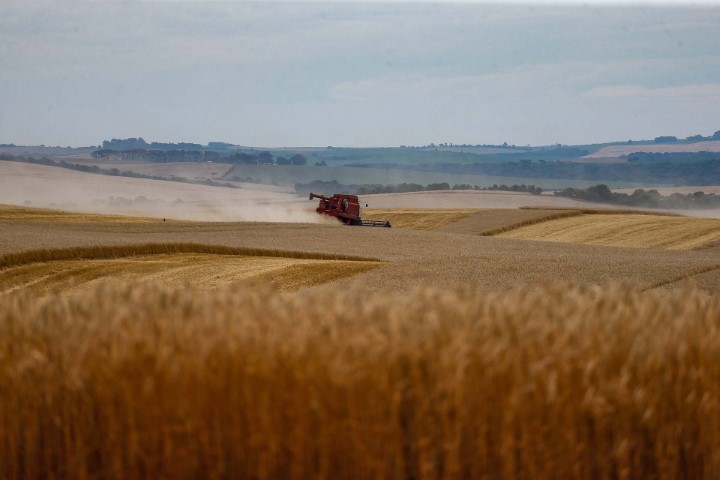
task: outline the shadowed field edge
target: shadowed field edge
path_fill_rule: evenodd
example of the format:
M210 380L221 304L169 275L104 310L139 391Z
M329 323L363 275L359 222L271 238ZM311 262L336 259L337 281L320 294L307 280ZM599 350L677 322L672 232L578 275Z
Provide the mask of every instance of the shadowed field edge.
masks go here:
M55 249L37 249L7 254L0 256L0 269L40 262L54 261L92 259L108 259L144 255L178 254L185 253L266 257L321 260L366 261L378 262L378 259L366 257L322 253L226 246L218 245L209 245L194 243L148 243L142 244L111 246L72 247Z

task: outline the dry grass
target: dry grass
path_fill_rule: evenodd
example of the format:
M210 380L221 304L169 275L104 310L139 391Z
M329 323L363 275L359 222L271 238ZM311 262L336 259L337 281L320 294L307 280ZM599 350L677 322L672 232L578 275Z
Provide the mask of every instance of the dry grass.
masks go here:
M614 246L649 248L682 249L694 249L720 240L720 220L628 213L618 215L609 213L602 215L575 215L568 218L560 218L514 229L497 235L504 238L526 239Z
M720 478L720 299L688 289L660 297L623 286L587 289L562 285L492 295L471 289L447 292L422 290L406 296L290 295L244 291L169 291L152 288L99 289L79 297L52 297L39 302L31 295L13 295L0 305L0 478L164 478L169 479L296 478L472 479L476 478L575 479L628 478L699 479Z
M389 220L394 228L404 228L418 230L433 230L457 222L479 211L477 209L367 209L362 210L363 219L372 220Z

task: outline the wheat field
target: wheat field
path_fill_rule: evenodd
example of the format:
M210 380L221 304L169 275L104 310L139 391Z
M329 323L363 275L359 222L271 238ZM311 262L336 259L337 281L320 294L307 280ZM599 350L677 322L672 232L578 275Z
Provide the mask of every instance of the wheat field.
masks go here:
M720 477L720 299L694 290L676 290L660 297L623 285L587 288L566 285L532 286L507 293L491 293L470 288L449 291L419 290L409 295L287 294L239 289L205 291L102 285L81 295L38 298L25 292L6 297L0 306L0 478L164 478L168 479L285 478L483 479L487 478L568 479L627 478L699 479Z
M574 243L641 248L692 249L720 241L720 220L673 216L624 213L622 214L582 215L554 219L515 229L497 234L503 238L526 239Z
M715 249L681 250L606 247L584 244L522 240L480 235L475 233L498 227L516 228L518 220L528 221L527 215L540 215L540 220L564 212L523 210L518 213L507 208L504 215L495 210L477 212L461 221L430 231L423 231L400 228L372 228L344 227L338 224L301 224L245 222L117 222L95 221L59 222L53 220L3 221L0 227L0 256L20 255L26 258L32 251L71 252L59 258L40 254L32 261L72 260L78 249L97 249L120 248L118 256L186 253L220 255L258 256L259 251L271 251L271 256L284 256L286 251L304 255L298 259L380 261L385 262L382 266L311 287L332 291L339 288L355 291L359 295L374 293L391 293L404 294L419 286L451 288L461 285L480 285L488 289L502 291L521 283L543 283L561 280L587 285L625 279L644 288L675 283L678 279L697 278L699 285L709 291L716 291L718 286L711 275L699 275L720 265L720 252ZM155 250L134 249L138 245L159 245ZM194 244L191 250L177 250L177 244ZM447 231L453 226L461 227L471 234Z
M629 240L640 234L645 221L701 237L714 229L691 229L685 217L544 209L508 211L475 209L381 212L394 217L392 229L303 224L164 222L100 217L6 208L0 239L0 479L80 478L217 479L231 478L536 479L691 479L720 477L720 298L717 294L720 255L709 249L610 248L579 243L537 242L503 236L567 221L599 222L597 232ZM692 241L675 233L675 242Z
M117 284L130 283L153 283L175 288L190 287L209 289L225 285L261 285L289 291L333 281L377 268L383 263L370 259L347 256L286 251L233 248L212 245L167 243L112 247L95 247L34 250L0 256L0 294L26 291L39 295L55 292L73 293L83 291L98 283L111 281Z

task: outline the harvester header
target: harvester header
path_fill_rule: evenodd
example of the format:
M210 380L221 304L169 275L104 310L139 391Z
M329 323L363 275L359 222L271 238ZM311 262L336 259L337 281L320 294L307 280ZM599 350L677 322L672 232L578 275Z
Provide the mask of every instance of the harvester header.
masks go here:
M357 195L335 194L331 197L319 194L309 193L309 200L319 199L319 204L316 210L318 214L337 218L340 222L346 225L361 226L386 227L391 227L390 221L381 220L362 220L360 213L360 205Z

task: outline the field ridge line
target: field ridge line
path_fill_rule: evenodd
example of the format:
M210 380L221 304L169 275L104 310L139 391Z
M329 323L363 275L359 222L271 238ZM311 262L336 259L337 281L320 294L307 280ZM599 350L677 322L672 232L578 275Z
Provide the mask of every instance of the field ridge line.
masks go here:
M720 264L716 264L704 267L703 267L687 272L684 274L654 283L640 290L644 292L660 287L668 285L688 279L695 276L717 270L720 270Z
M337 254L332 254L286 250L245 247L235 247L219 245L210 245L195 243L145 243L128 245L108 246L71 247L54 249L37 249L5 254L0 257L0 270L11 267L41 262L71 260L94 259L106 259L148 255L191 253L225 255L235 255L321 260L362 261L382 262L375 258Z
M480 233L483 236L493 236L513 230L528 226L560 219L585 215L639 215L681 217L682 215L666 212L655 212L644 210L636 210L620 209L616 210L608 209L596 209L548 207L520 207L521 210L563 210L563 212L521 222Z
M583 215L583 213L579 211L572 211L570 212L565 212L554 214L549 214L548 216L527 220L502 227L486 231L479 234L482 236L492 236L496 235L527 226L538 224L558 219L579 216Z

